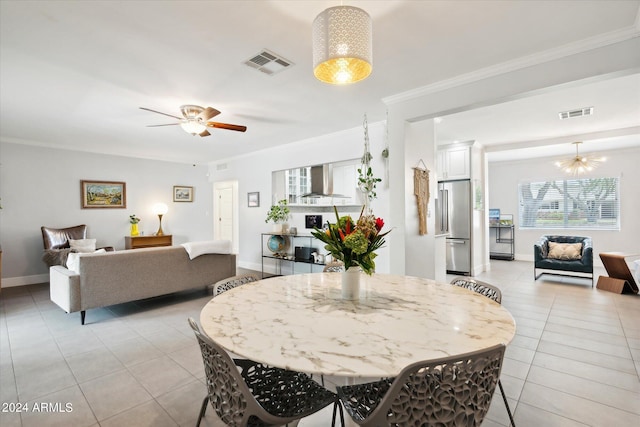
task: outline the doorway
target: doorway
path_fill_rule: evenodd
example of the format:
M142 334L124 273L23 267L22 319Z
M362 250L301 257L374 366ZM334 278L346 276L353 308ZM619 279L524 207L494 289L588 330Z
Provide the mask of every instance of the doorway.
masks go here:
M230 240L232 243L232 249L233 253L238 253L238 216L237 195L238 181L226 181L224 182L214 183L213 192L213 202L214 222L213 226L214 232L214 239L219 240Z

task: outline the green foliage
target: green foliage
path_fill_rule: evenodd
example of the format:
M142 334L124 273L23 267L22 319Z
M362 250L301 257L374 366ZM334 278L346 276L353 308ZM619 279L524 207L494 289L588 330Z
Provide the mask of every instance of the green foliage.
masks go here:
M372 168L363 164L362 168L358 168L358 185L361 191L366 194L369 201L373 200L377 197L376 188L377 184L383 180L380 178L378 178L373 175Z
M265 218L265 223L272 221L273 223L286 222L290 215L290 211L288 207L288 203L286 199L283 199L279 201L278 200L277 205L272 205L268 212L266 220Z
M361 213L357 223L354 223L350 216L339 216L337 209L334 205L336 217L336 223L329 223L326 230L315 228L311 234L325 244L325 248L334 258L343 262L346 269L353 266L358 266L367 274L371 275L375 270L375 252L385 244L384 236L390 232L380 233L384 225L383 220L372 215L365 215Z
M134 214L129 216L131 225L132 224L136 224L140 222L140 218L136 217L136 215Z

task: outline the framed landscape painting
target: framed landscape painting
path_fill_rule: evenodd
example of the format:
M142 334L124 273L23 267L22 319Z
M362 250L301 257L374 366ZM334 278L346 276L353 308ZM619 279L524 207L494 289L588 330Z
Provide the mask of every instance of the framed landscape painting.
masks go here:
M248 207L259 207L260 205L260 201L259 192L249 192L248 194L247 192L248 198Z
M193 202L193 187L189 186L173 186L173 202Z
M126 182L102 181L97 181L81 180L81 186L82 208L126 208Z

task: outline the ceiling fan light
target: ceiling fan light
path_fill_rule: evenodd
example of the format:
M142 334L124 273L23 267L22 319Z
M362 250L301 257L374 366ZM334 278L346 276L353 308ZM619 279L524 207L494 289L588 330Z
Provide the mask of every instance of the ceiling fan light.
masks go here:
M194 136L201 133L206 130L206 126L201 123L197 121L192 120L188 120L180 123L181 128L184 130L188 133Z
M357 82L364 79L372 73L372 24L370 16L362 9L350 6L337 6L326 9L314 19L312 32L313 44L313 58L314 74L317 79L326 83L335 84L348 84Z

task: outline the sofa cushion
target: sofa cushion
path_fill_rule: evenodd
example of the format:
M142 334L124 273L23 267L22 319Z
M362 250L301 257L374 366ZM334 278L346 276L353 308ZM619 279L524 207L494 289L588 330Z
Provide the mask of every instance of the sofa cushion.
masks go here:
M576 260L582 258L582 243L558 243L550 241L549 244L549 251L547 257L552 259L567 260Z
M77 240L71 239L69 241L70 246L73 251L78 252L90 253L96 251L96 239L81 239Z

